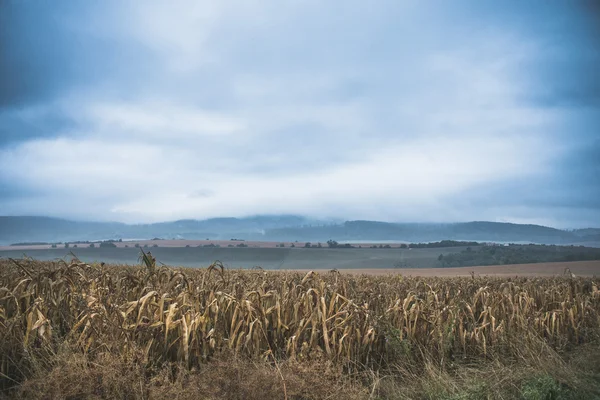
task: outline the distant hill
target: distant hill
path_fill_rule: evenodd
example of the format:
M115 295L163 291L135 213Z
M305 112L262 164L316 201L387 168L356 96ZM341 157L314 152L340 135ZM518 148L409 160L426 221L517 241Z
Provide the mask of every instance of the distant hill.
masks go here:
M586 242L596 242L600 243L600 228L586 228L584 229L579 229L572 231L574 234L581 238Z
M108 222L82 222L46 217L16 216L8 216L0 217L0 245L30 242L60 242L82 240L133 239L169 238L202 239L262 238L266 230L293 227L301 227L305 225L323 225L327 222L291 215L279 215L277 216L256 216L244 218L216 218L204 220L184 220L147 224L128 224Z
M334 223L330 221L314 220L294 215L280 215L276 216L256 216L244 218L216 218L204 220L185 220L148 224L129 224L106 222L81 222L45 217L0 217L0 245L29 242L60 242L82 240L174 238L197 239L229 239L234 238L250 240L291 241L318 241L325 242L330 239L341 241L379 241L388 240L412 242L425 242L445 240L489 241L500 242L526 242L552 244L591 243L600 241L600 229L590 228L571 231L561 230L545 226L489 222L441 223L392 223L372 221L348 221L341 223Z
M0 244L4 245L12 243L23 242L45 242L75 240L86 240L90 238L102 238L106 235L113 235L126 229L128 225L117 223L78 222L48 217L31 217L27 216L19 217L5 217L0 217Z
M270 238L280 238L284 240L325 240L329 237L339 241L366 240L397 240L413 242L420 242L437 241L446 239L455 240L487 241L502 242L528 242L554 244L563 244L584 241L588 236L580 236L568 231L537 225L528 225L507 223L483 222L450 223L442 224L392 223L366 221L349 221L339 225L323 227L274 229L267 231L266 236Z

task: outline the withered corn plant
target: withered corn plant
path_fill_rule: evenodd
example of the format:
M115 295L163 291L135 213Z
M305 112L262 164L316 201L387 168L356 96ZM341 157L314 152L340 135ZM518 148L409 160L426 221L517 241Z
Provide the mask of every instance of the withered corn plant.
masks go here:
M60 346L68 343L92 358L106 352L122 355L124 361L135 360L150 368L169 362L176 362L192 368L208 360L217 352L225 350L253 357L304 360L317 355L349 368L360 366L377 369L402 358L416 360L425 355L441 361L459 358L481 358L510 353L515 347L544 342L557 349L597 340L600 333L600 280L595 278L558 277L554 278L423 278L398 276L346 276L334 271L327 273L268 272L261 270L227 270L218 262L205 269L181 269L157 266L152 254L141 252L141 267L82 264L75 256L71 261L39 262L30 259L0 260L0 384L4 389L22 381L38 363L48 362Z

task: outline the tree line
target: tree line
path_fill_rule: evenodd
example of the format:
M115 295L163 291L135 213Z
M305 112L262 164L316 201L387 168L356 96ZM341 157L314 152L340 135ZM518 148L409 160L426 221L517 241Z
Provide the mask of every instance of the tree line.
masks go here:
M460 252L448 254L440 254L438 258L438 263L440 267L452 267L475 266L517 264L570 261L600 260L600 249L580 246L535 245L511 245L507 246L482 246L475 249L470 247Z

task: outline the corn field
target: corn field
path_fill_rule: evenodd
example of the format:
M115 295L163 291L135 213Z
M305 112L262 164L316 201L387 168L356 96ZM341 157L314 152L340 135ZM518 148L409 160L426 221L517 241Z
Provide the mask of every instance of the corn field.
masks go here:
M596 340L600 334L600 279L567 277L506 279L481 277L455 278L429 278L390 276L351 276L332 271L325 273L270 272L261 270L227 270L218 262L205 269L179 269L157 265L150 254L141 254L142 266L114 266L82 263L75 256L71 261L39 262L30 259L0 260L0 386L8 387L26 378L32 359L50 358L60 344L70 343L90 357L105 352L121 354L124 360L140 362L149 367L175 361L190 369L208 361L213 355L224 350L269 360L292 359L300 361L319 355L349 368L378 368L394 362L399 358L419 358L425 353L440 360L484 358L508 351L517 343L543 341L558 350Z

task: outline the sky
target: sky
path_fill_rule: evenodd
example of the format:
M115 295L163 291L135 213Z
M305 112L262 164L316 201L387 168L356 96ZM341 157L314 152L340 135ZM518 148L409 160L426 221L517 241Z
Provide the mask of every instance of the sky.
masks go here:
M42 215L81 220L143 222L266 214L294 214L320 218L359 219L405 222L453 222L479 220L542 224L562 228L600 226L600 3L592 1L499 1L479 0L277 1L125 0L53 1L0 0L0 215Z

